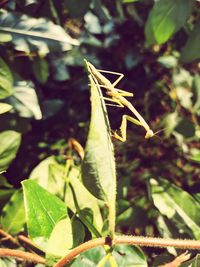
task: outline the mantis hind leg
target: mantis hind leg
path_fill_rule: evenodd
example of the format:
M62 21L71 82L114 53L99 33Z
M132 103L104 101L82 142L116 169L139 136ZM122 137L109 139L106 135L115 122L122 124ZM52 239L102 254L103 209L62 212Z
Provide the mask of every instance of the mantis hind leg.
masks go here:
M136 119L128 115L123 115L121 124L120 129L120 134L122 135L120 135L115 132L114 132L113 136L115 136L113 137L123 142L127 141L126 140L127 123L127 121L129 121L137 125L142 126L139 120Z

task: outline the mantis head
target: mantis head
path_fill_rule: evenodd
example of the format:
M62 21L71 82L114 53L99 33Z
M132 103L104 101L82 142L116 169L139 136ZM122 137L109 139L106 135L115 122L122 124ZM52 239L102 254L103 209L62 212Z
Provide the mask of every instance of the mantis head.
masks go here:
M155 135L153 131L150 129L146 132L145 139L148 139L154 136Z

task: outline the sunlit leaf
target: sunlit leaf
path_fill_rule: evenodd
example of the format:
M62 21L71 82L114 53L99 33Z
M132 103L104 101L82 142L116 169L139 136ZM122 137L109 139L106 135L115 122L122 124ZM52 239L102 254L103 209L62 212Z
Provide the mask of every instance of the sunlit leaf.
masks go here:
M33 117L38 120L42 119L42 114L40 108L36 92L35 91L32 84L30 84L25 81L21 81L17 83L17 84L14 88L13 94L9 99L9 101L12 105L14 109L18 112L21 117L28 118Z
M64 202L63 202L58 198L50 193L40 186L34 181L30 180L24 180L22 183L24 195L24 201L25 205L26 217L27 224L29 236L39 247L45 249L47 244L46 243L50 236L53 229L58 221L67 216L67 208Z
M183 87L181 87L179 86L174 89L176 93L176 95L182 106L183 107L187 109L191 109L192 105L192 96L193 96L192 92Z
M193 78L190 72L185 69L181 68L178 68L177 70L173 72L173 77L172 75L173 82L175 86L182 86L186 85L188 86L192 86Z
M185 231L189 233L191 231L196 239L200 239L200 224L199 226L200 218L200 206L198 202L190 195L186 192L182 190L182 189L163 179L159 179L158 181L151 179L150 183L152 192L152 197L155 205L162 215L164 215L171 220L176 223L182 223L185 227ZM189 227L190 231L187 230Z
M55 24L48 20L44 18L35 18L27 16L27 15L15 12L10 13L5 11L6 10L1 10L0 17L0 33L4 33L12 35L12 42L14 45L16 50L23 51L28 53L34 51L39 51L39 53L43 55L47 54L51 50L64 50L64 51L72 49L72 45L78 45L78 41L70 37L61 26Z
M47 249L46 253L49 254L56 256L61 256L59 257L66 255L73 246L73 235L71 222L69 217L66 218L56 223L55 227L54 227L48 242Z
M2 212L1 221L2 226L5 231L11 234L16 234L22 230L24 225L26 221L24 206L24 204L22 190L19 190L15 192L9 201L4 207Z
M17 153L21 140L21 136L18 132L12 131L5 131L1 133L0 134L0 170L6 170L15 157Z
M5 259L0 259L0 266L3 267L16 267L17 263L15 259L13 258L3 258Z
M156 1L149 15L145 28L145 33L147 42L149 45L157 43L161 44L165 42L185 24L187 19L191 14L193 6L194 1L171 0L165 1L167 0L160 0Z
M53 194L58 196L63 199L64 187L65 183L64 174L64 168L61 164L60 166L52 155L39 163L32 171L29 177L31 179L37 181L37 183Z
M167 68L173 68L177 66L178 61L174 56L170 55L168 56L162 56L158 58L158 62L163 66Z
M198 163L200 163L200 151L199 153L191 157L191 160L193 160L197 162Z
M80 244L80 242L77 243L76 240L78 240L82 242L84 237L84 229L82 224L75 219L71 220L67 217L56 224L52 232L48 242L47 249L46 253L48 258L61 257L65 256L73 247Z
M101 27L100 22L97 16L96 17L93 13L89 12L84 16L85 24L86 22L85 26L88 30L91 33L96 34L100 34L102 31Z
M12 74L7 64L0 58L0 99L5 98L12 94L13 88L13 79Z
M2 114L7 112L11 110L12 108L12 106L6 103L0 103L0 114Z
M157 223L158 229L162 237L167 238L181 237L180 236L180 234L179 234L177 229L172 222L165 217L166 216L159 215L157 221ZM166 249L170 252L169 253L175 256L177 255L176 250L174 247L169 247Z
M0 33L0 43L8 42L12 40L12 36L9 34Z
M165 130L165 134L167 138L168 137L170 136L177 125L180 119L179 120L178 113L176 111L172 113L168 113L165 117L163 121L164 123L165 128L166 126Z

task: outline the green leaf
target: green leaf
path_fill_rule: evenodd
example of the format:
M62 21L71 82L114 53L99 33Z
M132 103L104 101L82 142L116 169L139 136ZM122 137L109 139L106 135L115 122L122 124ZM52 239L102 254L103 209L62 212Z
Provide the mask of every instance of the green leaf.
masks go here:
M12 40L12 36L9 34L0 33L0 43L9 42Z
M149 45L156 44L154 43L160 44L164 43L183 26L185 25L187 19L191 14L193 6L194 1L171 0L165 1L167 0L160 0L156 1L149 15L147 22L145 26L145 32L146 40Z
M157 220L157 224L158 230L160 233L162 237L167 238L181 238L180 234L178 232L177 228L175 228L174 223L167 219L165 216L159 215ZM166 249L170 252L169 253L176 256L176 249L173 247L169 247Z
M197 254L196 257L186 262L181 264L181 267L199 267L200 265L200 254Z
M193 122L186 118L184 118L180 120L174 130L182 135L186 138L189 138L194 136L195 134L195 126Z
M132 204L131 206L130 202L122 199L120 199L117 201L118 207L118 212L116 221L118 226L120 225L121 227L125 226L129 227L131 224L131 227L136 228L141 228L146 226L148 218L147 219L146 211L141 208L140 206L134 205Z
M200 163L200 153L199 153L195 155L190 158L192 160L198 162L196 163Z
M160 179L157 181L151 178L150 183L154 205L155 205L162 215L164 215L175 223L177 224L182 223L183 227L181 228L185 228L185 231L190 234L190 230L196 239L200 239L200 224L199 226L200 218L200 206L198 202L189 194L178 187L167 181L163 179ZM187 229L190 229L189 232Z
M0 170L6 170L15 157L17 153L21 140L21 136L18 132L12 131L5 131L1 133L0 134Z
M75 192L78 204L80 209L83 210L87 208L93 211L93 223L96 228L101 232L103 225L103 221L100 210L99 204L99 200L92 195L84 186L78 178L80 174L80 170L77 168L73 167L70 172L68 176L68 178ZM68 187L66 191L65 197L65 201L70 209L75 213L76 212L76 208L74 202L72 193L69 187Z
M15 189L13 189L12 185L9 184L4 176L0 174L0 211L8 201L15 191Z
M190 34L188 39L186 43L182 49L181 54L180 60L185 63L187 63L197 59L200 58L200 51L199 47L200 39L200 22L196 24L193 30Z
M79 221L75 220L69 221L71 220L67 217L56 224L52 232L48 242L47 249L46 253L48 258L61 257L65 256L73 247L80 244L80 240L82 243L85 235L83 226Z
M70 219L68 217L64 219L59 221L55 226L48 241L48 243L46 253L53 256L61 257L65 255L66 255L73 246L73 234L72 227Z
M103 200L107 203L109 210L110 231L113 232L115 223L115 210L116 188L116 180L115 161L114 157L113 146L111 140L110 128L107 116L107 113L101 92L94 79L90 73L89 75L89 79L91 86L91 118L88 137L85 150L85 154L84 161L82 167L82 176L83 182L87 189L96 197ZM89 68L87 64L88 70Z
M64 174L64 168L63 166L58 164L54 156L50 156L39 163L32 171L29 177L29 179L35 180L40 185L53 194L59 196L57 197L63 198L64 187L65 183Z
M172 113L169 113L165 116L163 121L164 125L166 128L165 133L166 137L169 137L172 133L177 125L179 121L178 113L176 111Z
M185 69L181 68L177 68L179 69L175 69L177 70L173 72L173 77L172 75L173 82L175 86L184 86L189 87L187 86L191 87L192 86L193 78L190 72Z
M91 12L87 12L87 13L84 17L85 23L85 27L90 33L94 34L98 34L102 33L102 29L100 23L99 18L96 16Z
M7 64L0 58L0 99L6 98L7 97L11 95L13 90L13 79L12 74Z
M9 201L4 207L2 211L1 222L3 229L7 232L14 235L15 234L16 234L22 230L24 225L26 221L25 214L23 198L22 190L17 190L13 195Z
M171 55L167 56L163 56L159 57L157 61L163 66L167 68L172 68L176 67L178 62L177 60L178 59Z
M4 260L0 259L0 266L3 267L16 267L17 265L17 263L15 259L11 258L6 258L2 259Z
M193 106L193 111L195 112L199 110L200 108L200 75L196 74L193 79L193 87L194 97L193 101L194 105Z
M33 61L33 63L32 68L33 66L33 72L38 82L42 84L45 84L48 78L49 74L49 70L48 63L45 59L41 58L39 58Z
M15 189L11 189L3 188L0 187L0 211L9 200L12 195L15 191Z
M65 6L68 10L71 18L83 17L85 13L89 10L89 5L90 7L91 0L86 0L82 1L76 0L65 0L64 3Z
M85 236L85 230L83 224L78 220L74 219L72 220L72 224L73 240L73 247L75 247L81 244L82 243L83 243Z
M2 114L7 112L11 110L12 108L12 106L6 103L0 103L0 114Z
M34 88L32 88L33 86L25 81L21 81L16 84L18 85L14 87L14 91L12 96L9 99L9 101L12 105L14 109L18 112L21 117L28 118L33 117L38 120L42 119L42 114L40 108L38 100L37 95Z
M44 18L35 18L22 14L15 12L10 13L5 11L6 10L1 10L0 15L0 32L3 33L10 34L12 37L12 42L14 45L16 50L23 51L28 53L34 51L38 51L42 56L50 52L50 50L58 51L60 50L64 51L72 49L72 45L78 45L78 41L72 38L67 34L63 28L59 26Z
M193 96L192 92L184 87L179 86L175 88L174 89L174 90L178 99L180 102L181 106L185 108L186 109L190 110L192 106L192 94Z
M63 202L58 198L50 193L40 186L34 181L30 180L26 180L22 182L23 189L26 215L28 231L30 238L40 247L44 249L46 248L46 242L49 238L53 229L58 221L63 218L67 216L67 208L64 202Z
M145 257L143 253L139 248L130 246L128 245L116 245L114 249L113 253L112 253L119 267L132 267L134 266L137 267L148 267L147 262ZM69 266L74 267L78 267L82 266L87 267L96 267L97 265L100 261L105 255L105 250L101 247L97 247L83 253ZM107 267L110 267L110 263L107 263L103 266Z

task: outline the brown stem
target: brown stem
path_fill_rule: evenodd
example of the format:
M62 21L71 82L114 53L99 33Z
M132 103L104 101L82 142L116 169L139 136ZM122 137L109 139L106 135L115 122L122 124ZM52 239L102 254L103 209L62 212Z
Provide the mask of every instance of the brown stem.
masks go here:
M0 229L0 235L4 237L4 240L8 240L12 242L14 245L19 246L20 246L20 245L14 237L6 232L4 230Z
M67 264L74 258L81 253L90 249L98 246L102 246L106 244L106 239L104 238L100 238L92 240L91 240L84 243L74 249L59 261L53 266L56 267L61 267L66 265Z
M42 252L29 238L23 235L19 235L18 238L19 241L24 243L33 248L34 249L38 250Z
M117 236L119 237L115 237L114 242L116 244L128 244L141 246L150 247L174 247L182 249L200 249L200 241L195 240L183 239L178 239L158 238L151 237L135 236Z
M117 236L119 237L115 237L112 241L113 244L126 244L143 246L152 247L168 247L170 246L178 248L187 249L200 249L200 241L192 240L171 239L157 238L152 237L134 236ZM107 243L107 239L105 238L100 238L92 240L91 240L82 244L74 249L68 254L55 264L54 267L62 267L66 265L67 264L78 255L83 252L95 247L99 246L108 245Z
M36 254L31 253L27 252L25 252L18 250L8 249L4 248L0 248L0 257L12 257L25 260L28 261L34 262L37 263L45 264L45 258L42 257Z

